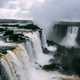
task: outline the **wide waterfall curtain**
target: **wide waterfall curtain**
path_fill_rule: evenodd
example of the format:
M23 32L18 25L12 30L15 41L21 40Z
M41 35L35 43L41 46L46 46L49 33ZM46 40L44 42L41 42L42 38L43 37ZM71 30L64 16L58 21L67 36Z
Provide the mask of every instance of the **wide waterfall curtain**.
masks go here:
M36 62L39 57L39 55L42 55L41 41L40 39L39 32L37 31L33 31L35 32L30 32L26 33L28 32L23 32L24 35L26 39L26 41L20 43L16 43L16 47L15 48L11 50L7 50L7 54L1 55L0 58L0 80L33 80L31 79L30 79L32 75L31 70L30 66L31 68ZM11 43L15 44L14 42ZM2 52L1 54L3 54Z
M36 59L35 54L34 48L35 44L32 39L33 39L34 35L36 37L38 36L33 34L37 34L35 32L33 33L25 33L27 37L28 36L33 38L31 39L26 39L26 41L22 43L16 43L16 48L12 50L7 50L7 54L6 55L2 55L0 58L0 80L31 80L29 79L30 77L30 70L29 72L30 68L31 62L34 61L35 57ZM2 52L1 54L3 54Z
M0 62L1 75L0 76L1 80L30 80L27 78L30 76L25 74L29 73L28 70L28 65L29 67L28 61L29 63L28 59L29 59L26 51L23 45L22 44L18 44L16 48L12 51L7 51L8 54L3 57L0 61L1 63Z

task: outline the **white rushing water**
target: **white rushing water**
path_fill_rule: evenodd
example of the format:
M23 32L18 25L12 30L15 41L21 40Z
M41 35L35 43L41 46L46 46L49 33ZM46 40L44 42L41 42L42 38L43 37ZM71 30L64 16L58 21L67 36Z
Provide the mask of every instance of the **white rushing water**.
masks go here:
M73 26L75 27L69 26L71 27L68 27L67 33L63 40L62 40L61 44L63 44L67 47L79 46L78 45L76 42L76 39L78 32L79 27Z
M11 77L11 80L29 80L28 77L30 75L25 75L30 72L28 72L28 67L27 63L28 61L28 57L25 52L26 51L22 51L20 50L24 47L21 47L21 49L14 51L16 52L12 51L7 51L8 53L9 54L5 56L2 61L3 63L6 62L7 62L8 66L7 67L6 64L4 65L6 69L8 69L8 67L9 67L10 72L8 72L8 70L6 71L10 74L8 75L11 75L10 79ZM24 65L25 63L25 67ZM23 53L24 53L24 54L23 55Z
M49 74L44 74L44 70L43 72L35 69L36 65L33 65L33 62L34 64L36 60L37 62L42 64L42 60L44 64L44 59L45 55L42 53L41 44L41 43L38 32L33 32L35 33L29 33L27 34L25 33L26 36L30 37L31 41L27 40L26 39L26 43L16 44L16 49L12 50L8 50L7 52L8 54L4 56L4 57L0 59L1 63L4 67L10 79L11 80L38 80L36 79L40 80L38 79L43 80L48 80L48 79L47 75ZM49 56L45 57L48 58L48 57ZM4 75L6 75L5 73Z
M42 50L41 45L41 41L39 35L39 34L40 33L36 32L31 35L31 33L27 34L25 34L25 35L30 37L33 44L32 44L34 52L33 50L34 53L32 54L36 56L35 57L36 62L42 65L49 64L49 61L52 57L53 59L53 57L49 55L45 55ZM30 46L29 44L28 48Z

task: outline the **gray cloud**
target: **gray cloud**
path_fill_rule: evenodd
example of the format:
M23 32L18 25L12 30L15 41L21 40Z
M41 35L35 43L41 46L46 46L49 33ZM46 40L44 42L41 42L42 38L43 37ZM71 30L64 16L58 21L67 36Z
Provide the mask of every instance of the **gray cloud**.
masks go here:
M0 8L6 7L4 6L7 5L8 1L11 1L9 0L0 0Z
M0 0L0 8L7 9L16 9L17 5L17 0Z

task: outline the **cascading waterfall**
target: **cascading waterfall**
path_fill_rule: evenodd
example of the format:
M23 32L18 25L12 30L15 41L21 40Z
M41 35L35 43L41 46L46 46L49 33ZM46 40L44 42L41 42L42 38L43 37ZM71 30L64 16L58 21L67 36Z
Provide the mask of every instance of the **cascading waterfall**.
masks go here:
M36 65L32 65L36 62L41 63L41 64L45 63L44 61L47 61L43 59L45 58L44 57L47 59L48 57L49 56L45 56L42 52L41 43L39 36L39 33L37 31L32 33L31 32L29 33L24 32L23 34L26 36L30 37L28 39L27 38L25 42L19 44L19 43L16 44L16 48L12 50L7 50L7 54L5 55L0 59L1 64L1 66L2 64L5 69L7 73L5 73L9 75L7 75L8 77L4 79L6 80L33 80L33 79L37 80L37 78L40 77L42 74L42 73L39 74L41 74L40 76L36 73L32 67L37 67ZM43 74L44 75L44 78L42 78L42 80L45 79L46 80L46 79L45 75L47 74ZM39 76L37 77L35 75ZM2 78L1 80L3 80Z
M63 40L62 40L61 44L63 44L67 47L79 46L78 45L76 42L76 39L78 32L79 27L75 26L69 26L67 32L67 33Z
M30 32L30 33L26 33L25 31L23 34L26 36L28 36L30 38L26 39L26 41L22 43L18 43L16 44L16 48L12 50L7 50L7 54L1 57L1 59L0 59L1 65L3 65L4 68L4 67L7 73L4 74L4 75L9 74L7 75L7 78L5 78L5 80L37 80L38 79L39 80L40 79L40 80L49 80L49 76L51 75L48 73L40 69L40 70L36 70L36 67L38 67L37 69L39 69L38 65L36 66L35 62L38 62L40 64L44 65L46 63L47 64L48 62L47 60L50 60L48 58L50 58L49 56L45 55L42 53L42 49L41 49L41 41L40 42L39 33L38 32L34 32L32 33ZM1 79L1 80L4 80L4 79ZM47 62L45 62L46 60ZM2 77L0 76L0 78ZM4 76L4 77L6 77ZM44 58L45 57L45 58ZM41 71L40 70L41 70ZM3 74L2 74L3 75Z
M16 44L16 48L13 50L7 50L7 54L5 55L0 59L1 64L1 66L2 64L5 69L7 73L3 75L9 74L8 75L8 77L4 79L6 80L30 80L29 77L30 77L29 74L30 70L29 72L30 68L30 61L31 63L30 59L34 56L33 55L31 52L32 49L30 44L25 44L28 46L26 49L24 44L26 43L19 43L21 44ZM0 80L4 80L3 79L0 79ZM29 52L31 53L26 53ZM26 41L27 43L27 40ZM0 77L1 78L1 75Z
M42 65L42 66L46 64L49 64L49 59L53 58L53 56L49 55L45 55L42 50L41 42L39 34L39 32L35 31L37 32L34 32L31 36L31 33L27 34L24 33L25 36L29 36L33 44L32 45L33 49L32 49L34 53L33 55L35 56L34 61L36 60L36 62ZM30 46L29 44L28 48ZM45 58L44 59L44 57L45 57Z
M9 51L7 51L8 54L6 56L4 56L4 58L1 59L2 64L2 63L7 71L7 72L10 78L10 80L30 80L28 79L29 75L26 75L27 73L30 73L28 72L28 66L29 64L28 63L29 61L28 61L28 57L25 51L25 49L23 49L24 48L24 46L22 46L21 44L18 45L18 47L16 47L16 49L12 51L9 50ZM25 64L25 67L24 64ZM28 64L28 65L27 65Z

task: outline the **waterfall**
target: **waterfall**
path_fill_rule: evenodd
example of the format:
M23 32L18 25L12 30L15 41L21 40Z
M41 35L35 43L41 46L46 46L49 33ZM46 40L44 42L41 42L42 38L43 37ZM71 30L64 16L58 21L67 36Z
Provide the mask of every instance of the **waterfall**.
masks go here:
M5 69L5 70L7 73L9 78L4 80L33 80L33 79L37 80L38 76L41 80L45 80L44 79L46 80L46 77L45 75L46 75L48 74L44 74L41 72L40 71L40 75L38 75L39 73L37 70L36 73L34 68L37 66L32 64L36 62L38 62L39 64L43 64L47 63L45 62L49 56L44 55L42 51L40 37L38 32L37 31L32 33L31 32L27 33L26 32L22 33L27 37L29 37L25 42L18 44L20 43L16 43L16 48L12 50L7 50L7 54L5 55L1 58L0 59L1 65L3 65ZM40 78L41 75L42 77L42 74L44 75L44 78ZM5 44L4 42L3 46Z
M77 42L76 44L76 39L78 32L79 27L75 26L69 26L67 32L66 36L64 38L61 43L62 44L66 46L67 47L71 47L78 46Z
M31 54L34 52L32 51L31 53L31 50L33 50L31 44L31 42L30 44L28 40L27 39L25 44L25 42L18 44L20 43L16 43L16 48L12 50L7 50L7 54L2 57L0 57L0 60L1 64L0 65L2 65L4 67L5 71L3 71L7 74L2 74L2 75L7 75L8 76L6 79L6 76L4 76L5 78L5 80L31 80L29 79L30 77L29 73L30 75L31 63L31 59L35 58L33 56L35 55ZM2 76L0 75L0 80L3 80ZM3 46L5 44L4 42ZM29 44L26 44L27 42ZM10 43L13 44L15 43Z
M26 74L30 72L28 72L29 62L28 58L25 48L24 50L24 46L22 44L18 44L18 48L17 46L16 49L12 51L10 51L10 50L6 52L9 54L5 55L5 57L1 59L2 64L5 68L6 69L8 74L10 78L10 80L30 80L28 79L29 75L30 74L26 75ZM28 64L28 65L27 66L27 64ZM24 65L25 65L25 66L24 67Z
M22 43L16 43L16 45L15 49L11 50L7 50L7 54L1 57L0 58L0 68L1 66L4 68L1 68L5 71L4 72L2 75L6 75L4 76L5 78L5 80L63 80L62 78L66 77L64 76L59 73L55 71L56 72L48 72L41 69L36 69L36 65L33 65L33 63L37 62L42 65L47 64L49 64L48 60L52 58L50 57L52 56L46 55L42 52L41 43L40 39L39 34L38 32L30 32L28 33L24 32L23 34L27 37L29 37L28 39L26 38L26 41ZM4 80L4 77L3 79L1 75L0 76L0 80Z
M42 40L42 47L44 48L48 47L47 42L47 37L46 39L47 35L45 34L47 34L44 28L42 32L42 38L41 36Z

